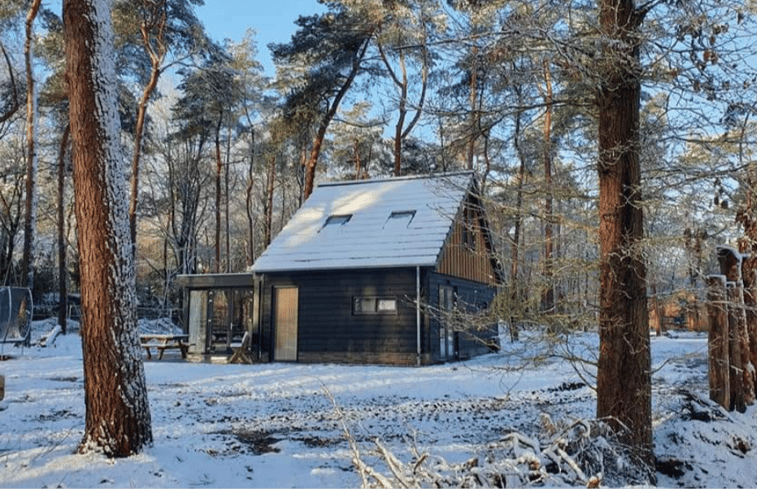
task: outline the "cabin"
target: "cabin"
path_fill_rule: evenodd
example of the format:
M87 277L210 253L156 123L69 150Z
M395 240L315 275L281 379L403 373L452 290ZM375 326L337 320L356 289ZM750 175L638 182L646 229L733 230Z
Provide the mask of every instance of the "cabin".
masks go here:
M245 331L251 333L250 357L262 361L421 365L471 357L498 349L496 328L486 322L470 327L470 315L484 312L495 296L502 278L472 171L426 176L328 183L319 185L247 273L180 276L179 282L188 292L187 322L191 352L206 354L231 353L240 343Z
M462 327L462 314L485 310L495 296L501 277L472 171L452 174L320 184L251 268L260 281L258 340L270 361L403 364L426 364L473 356L497 348L496 335L488 326L476 332Z

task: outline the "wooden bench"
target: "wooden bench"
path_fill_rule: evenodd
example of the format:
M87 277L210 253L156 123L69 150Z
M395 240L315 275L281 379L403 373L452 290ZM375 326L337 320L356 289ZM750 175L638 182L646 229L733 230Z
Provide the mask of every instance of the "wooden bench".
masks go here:
M159 351L158 359L162 359L166 349L177 349L181 351L182 358L186 358L189 346L188 339L188 335L184 334L140 334L141 346L146 350L148 360L152 358L151 348L155 348Z

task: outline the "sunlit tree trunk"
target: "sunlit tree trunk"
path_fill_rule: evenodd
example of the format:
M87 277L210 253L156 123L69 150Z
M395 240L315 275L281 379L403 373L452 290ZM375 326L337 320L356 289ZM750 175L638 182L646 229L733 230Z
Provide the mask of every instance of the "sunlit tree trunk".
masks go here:
M164 38L167 19L166 10L166 1L145 3L146 17L142 19L142 23L140 27L144 48L150 59L151 68L150 77L139 102L136 122L131 174L129 216L132 245L136 256L137 215L139 184L140 163L147 108L148 103L152 94L156 89L161 73L161 66L167 52L167 46Z
M82 321L81 326L86 417L85 430L79 451L100 451L109 457L123 457L137 453L152 441L151 425L142 355L137 332L135 274L128 218L126 167L120 145L120 124L118 118L111 18L111 2L107 0L64 0L63 12L74 178L75 200L80 261Z
M329 125L335 116L341 102L346 95L360 69L365 54L369 44L368 40L366 39L353 61L351 69L345 80L342 84L330 105L329 109L323 116L321 120L308 157L305 163L305 178L303 190L303 200L308 199L314 188L316 167Z
M597 377L597 417L608 419L628 444L636 448L643 459L652 463L651 363L646 286L646 268L642 254L643 222L639 149L640 105L640 86L639 49L636 37L639 20L632 0L603 0L598 2L600 21L604 44L598 95L598 144L600 275L600 310L599 325L600 347Z

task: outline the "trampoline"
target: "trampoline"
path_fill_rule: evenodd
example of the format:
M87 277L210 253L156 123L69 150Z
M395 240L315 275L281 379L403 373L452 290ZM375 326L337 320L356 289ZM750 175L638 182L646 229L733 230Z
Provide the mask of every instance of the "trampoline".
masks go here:
M21 287L0 287L0 343L10 343L21 344L25 346L30 346L32 311L32 298L30 289Z

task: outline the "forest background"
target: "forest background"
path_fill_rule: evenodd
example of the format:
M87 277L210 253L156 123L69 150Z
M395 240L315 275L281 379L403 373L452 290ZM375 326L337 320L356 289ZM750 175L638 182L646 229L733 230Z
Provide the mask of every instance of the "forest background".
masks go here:
M302 13L290 42L269 45L276 69L274 77L265 76L253 33L238 41L211 39L196 12L201 0L120 0L113 3L121 140L131 163L129 209L140 307L166 315L182 305L174 280L178 274L241 271L250 266L319 181L424 174L468 169L477 171L499 260L508 273L495 309L512 322L546 324L555 329L594 325L600 311L601 219L599 179L607 175L607 155L631 153L638 158L642 176L621 188L629 206L644 211L643 233L630 235L631 268L638 265L658 326L666 316L690 321L698 328L703 275L715 272L713 245L730 242L748 252L754 244L752 147L754 138L754 2L650 0L635 7L634 2L434 0L333 1L317 14ZM5 284L31 285L39 303L46 293L78 289L80 276L70 177L66 90L63 69L63 28L60 13L41 6L36 24L27 8L41 3L11 0L0 5L2 65L0 73L0 277ZM628 147L598 145L605 100L617 98L631 81L641 86L638 126ZM609 33L605 6L612 4L630 16Z

